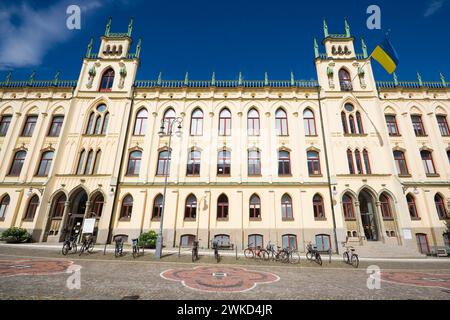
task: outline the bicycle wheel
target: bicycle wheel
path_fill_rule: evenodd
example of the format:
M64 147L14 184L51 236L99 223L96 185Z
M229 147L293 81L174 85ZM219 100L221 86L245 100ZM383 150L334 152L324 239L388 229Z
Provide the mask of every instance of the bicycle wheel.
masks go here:
M120 249L117 247L115 249L115 256L116 258L119 257L120 253Z
M317 263L321 266L322 266L322 261L321 257L319 253L316 254L316 259L315 259Z
M298 252L292 252L289 257L289 262L293 264L296 264L300 263L300 256Z
M306 254L306 257L308 261L312 261L313 257L312 253L308 251Z
M349 262L349 257L348 252L344 252L343 257L343 261L348 264Z
M78 244L74 243L72 245L72 251L73 253L77 253L77 245Z
M268 251L264 249L263 248L260 252L260 256L262 260L267 261L270 259L270 256Z
M358 255L354 254L352 257L352 261L351 262L353 263L351 263L354 268L358 268L359 264L359 260Z
M67 244L64 244L62 249L62 253L64 256L68 254L70 247L70 245L66 243Z
M85 245L83 244L80 249L79 255L80 257L83 253L85 249Z
M88 246L87 252L88 251L90 253L92 253L94 249L94 244L92 241Z
M277 257L277 261L279 261L283 263L286 263L287 262L289 258L286 252L284 251L283 251L279 253Z
M244 250L244 254L245 258L252 259L254 258L254 253L252 249L248 248Z

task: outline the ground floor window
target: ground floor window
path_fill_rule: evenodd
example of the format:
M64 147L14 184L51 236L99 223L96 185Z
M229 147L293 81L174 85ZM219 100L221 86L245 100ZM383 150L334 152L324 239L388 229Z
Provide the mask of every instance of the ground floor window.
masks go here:
M318 251L325 252L330 250L331 248L331 243L330 236L326 234L320 234L315 236L315 241L317 248Z
M263 247L263 236L258 234L253 234L248 236L248 246L252 248Z
M282 238L282 244L283 248L287 248L296 250L297 248L297 236L295 235L290 234L288 235L283 235Z
M216 241L219 247L229 247L231 246L230 237L229 235L221 234L222 235L217 235L214 237L214 241Z
M187 247L192 246L194 241L195 241L195 235L182 235L180 241L180 246L183 247Z
M446 233L443 235L444 239L444 245L449 248L450 248L450 233Z
M423 254L427 254L430 252L429 247L427 236L426 234L416 234L416 238L418 247L419 248L419 252Z

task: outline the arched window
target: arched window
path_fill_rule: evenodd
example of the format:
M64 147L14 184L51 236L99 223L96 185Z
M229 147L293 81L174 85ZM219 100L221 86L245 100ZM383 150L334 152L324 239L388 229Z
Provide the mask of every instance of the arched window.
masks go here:
M219 151L218 156L217 175L230 175L231 169L231 152L226 150L221 150L223 151Z
M320 234L315 236L315 240L318 252L328 252L331 248L331 239L330 235L324 234Z
M64 116L62 115L56 115L54 116L53 116L51 124L49 129L48 136L51 137L59 137L62 127L64 120Z
M112 68L108 68L103 74L101 80L100 90L98 91L107 92L108 92L112 90L115 74L114 70Z
M161 218L161 214L163 209L163 199L164 201L163 195L159 194L155 197L153 205L152 220L158 220Z
M282 219L285 220L293 220L293 214L292 201L291 197L287 194L284 194L281 200L281 207Z
M37 115L28 115L26 118L25 124L22 131L22 136L25 137L31 137L33 134L37 123L38 117Z
M197 207L197 201L196 197L192 194L188 196L188 197L186 200L185 210L185 214L184 216L185 220L194 220L196 219Z
M450 132L447 120L447 117L444 115L437 115L436 117L438 124L439 129L442 136L446 136L445 137L450 135Z
M417 233L416 235L416 239L420 254L429 254L430 252L430 250L427 235L422 233Z
M48 176L52 163L54 152L52 151L47 151L42 154L40 163L37 174L39 176Z
M231 113L228 109L224 108L220 113L219 118L219 135L222 136L230 136L231 134Z
M315 151L308 151L307 153L307 157L308 171L310 176L314 176L321 175L321 170L319 153Z
M88 153L85 169L84 171L84 175L90 175L91 173L91 169L94 155L94 151L91 149Z
M161 151L159 154L158 160L157 173L158 176L170 175L170 167L171 155L170 151L166 150L165 151Z
M67 199L65 194L63 193L61 193L54 201L54 205L52 214L52 218L56 218L59 219L63 217L64 213L65 204L66 200Z
M433 159L432 157L432 153L430 151L426 150L422 150L421 152L421 156L425 172L428 175L436 175L436 172Z
M348 128L346 113L343 110L341 113L341 120L343 128L344 134L348 134L349 133Z
M306 109L303 114L304 123L305 131L305 135L308 136L316 136L317 134L316 130L314 113L309 109Z
M82 149L81 153L80 151L79 160L78 162L76 174L78 175L82 175L83 173L83 169L84 161L86 153L84 149Z
M39 205L39 198L37 195L33 195L30 200L28 204L27 210L24 219L26 221L33 221L38 207Z
M351 77L348 71L344 69L340 69L338 74L339 78L341 91L352 91L353 89L352 84Z
M291 154L287 151L279 151L278 156L278 173L280 176L287 175L291 175L290 155Z
M354 220L355 218L355 214L353 202L352 197L347 194L345 194L342 199L343 205L344 216L346 220Z
M106 112L107 108L105 104L99 104L95 109L95 110L90 113L85 133L91 135L98 135L102 134L103 135L107 134L107 131L109 119L109 112Z
M109 112L106 112L103 119L102 131L101 133L102 135L106 135L108 132L109 116L110 116Z
M130 195L128 195L123 198L120 214L120 220L127 220L131 219L132 212L133 206L133 197Z
M163 117L164 129L163 131L165 135L169 135L171 130L171 127L174 120L175 122L176 116L176 115L175 111L171 108L170 108L166 110Z
M289 234L287 235L283 235L282 238L282 248L285 249L290 249L297 250L297 236L295 235Z
M447 212L445 204L443 197L439 194L436 194L434 198L435 204L439 219L444 220L447 218Z
M227 196L224 194L223 194L219 196L217 206L217 219L219 220L223 220L228 219L229 209L229 204Z
M426 136L426 132L422 121L422 117L423 116L415 114L417 115L411 115L411 118L414 131L416 136Z
M182 235L180 238L180 246L183 247L192 247L194 242L196 238L196 236L194 235Z
M370 174L372 173L371 168L369 156L368 152L365 148L363 151L363 159L366 172L366 174Z
M361 113L350 103L346 103L344 106L344 110L341 113L341 118L344 134L360 135L364 135L364 130Z
M98 174L98 171L101 159L101 150L97 150L95 157L95 159L93 169L93 175Z
M364 174L362 164L360 151L359 150L355 150L355 158L356 164L357 174Z
M102 119L101 115L97 115L95 122L94 133L95 135L99 135L101 133L101 129Z
M395 115L385 115L385 118L387 126L388 134L391 136L398 136L400 135Z
M131 176L135 176L139 175L141 161L142 157L142 153L140 150L136 150L136 151L131 152L129 157L127 169L127 175Z
M280 136L287 136L288 134L288 121L286 112L283 109L279 108L276 112L276 125L277 135Z
M356 134L356 129L355 124L354 117L353 115L349 115L349 119L350 131L351 134Z
M191 119L191 123L190 134L193 136L201 136L203 133L203 116L204 118L203 112L200 108L196 108L192 113Z
M8 194L7 194L1 199L0 204L0 221L2 221L5 219L10 202L10 198Z
M95 116L95 112L91 112L89 117L88 122L85 133L88 134L92 134L94 133L93 126Z
M22 150L20 150L15 153L12 164L10 170L9 175L12 176L19 176L21 172L27 153L26 151Z
M260 199L258 195L255 194L251 196L249 203L249 214L250 220L257 220L261 219L261 204Z
M259 136L260 134L260 120L258 111L253 108L249 110L247 117L247 128L248 136Z
M248 152L248 174L249 176L256 175L261 175L261 159L260 152L257 150L251 150L249 151Z
M101 217L103 209L104 203L104 199L103 195L99 192L94 198L93 200L92 207L92 217L94 217L98 219Z
M398 151L394 151L393 154L396 166L397 172L399 176L405 176L409 175L409 172L404 152L400 151L396 150Z
M264 244L263 240L263 236L259 234L252 234L248 236L248 247L255 249L256 248L260 247L262 248Z
M200 175L200 171L201 155L200 151L195 151L193 150L189 152L189 153L187 165L187 175L196 176Z
M356 114L356 119L358 131L358 134L364 134L364 129L362 121L361 115L359 111L357 111Z
M415 197L413 195L409 194L406 197L409 211L411 219L414 220L420 219L416 205Z
M6 114L4 115L2 115L0 121L0 137L2 137L6 136L7 133L12 119L12 115Z
M326 218L325 215L324 205L322 196L318 194L315 194L313 198L313 204L314 218L317 220L323 220Z
M351 150L349 148L347 151L347 158L349 170L350 174L355 174L355 170L353 158L353 154Z
M140 109L136 115L135 125L134 128L133 135L137 136L141 136L145 134L147 130L148 113L147 109L143 108L141 109Z
M380 203L381 211L383 219L391 219L393 218L391 202L390 197L384 193L380 196Z

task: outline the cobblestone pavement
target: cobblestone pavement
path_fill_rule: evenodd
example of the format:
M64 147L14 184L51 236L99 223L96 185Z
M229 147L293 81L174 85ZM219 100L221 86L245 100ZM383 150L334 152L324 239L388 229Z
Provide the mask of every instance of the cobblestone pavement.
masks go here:
M117 259L112 253L95 252L90 255L70 255L63 257L58 251L0 247L0 299L120 299L132 297L142 299L221 299L225 300L254 299L399 299L435 299L450 300L450 261L444 262L376 262L382 271L389 275L389 282L382 281L380 290L368 290L367 285L368 275L365 270L371 263L363 262L357 270L338 261L327 262L321 267L303 260L300 265L284 265L272 262L262 262L226 257L217 265L211 257L201 257L200 261L194 264L190 261L190 257L173 255L164 257L161 261L155 261L153 255L147 254L134 260L129 254ZM243 292L211 292L199 291L184 285L182 281L172 281L160 275L168 270L187 269L198 267L221 267L225 270L232 268L242 268L245 275L253 270L278 277L277 281L258 284ZM67 283L76 273L62 273L58 271L50 274L34 273L29 269L36 265L58 265L70 265L69 270L74 271L80 267L81 289L68 289ZM216 270L218 278L227 276ZM408 282L412 277L414 285Z

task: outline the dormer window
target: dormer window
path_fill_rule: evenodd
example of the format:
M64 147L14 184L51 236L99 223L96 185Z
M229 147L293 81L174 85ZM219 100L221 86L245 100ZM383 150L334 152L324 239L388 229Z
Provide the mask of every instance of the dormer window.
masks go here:
M112 88L114 80L115 73L113 69L111 68L105 71L101 79L100 91L103 92L108 92L112 90Z

